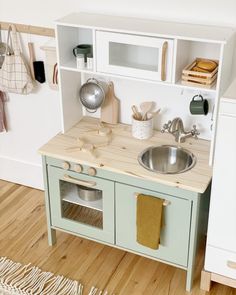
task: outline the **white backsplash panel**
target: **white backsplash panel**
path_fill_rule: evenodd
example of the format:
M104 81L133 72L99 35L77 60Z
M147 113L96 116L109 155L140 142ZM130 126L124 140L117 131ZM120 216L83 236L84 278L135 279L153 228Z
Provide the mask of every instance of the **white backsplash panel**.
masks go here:
M176 117L181 117L184 123L185 130L189 131L195 123L200 133L199 138L210 140L212 135L211 129L212 121L212 114L214 106L214 94L203 89L197 92L183 88L171 87L168 85L161 85L153 83L129 80L124 78L121 79L97 76L92 76L99 80L106 81L113 80L116 95L120 100L120 122L123 123L131 124L131 118L132 114L131 107L133 104L138 106L145 101L154 101L156 106L155 109L161 108L161 112L155 117L154 124L154 129L161 130L163 125ZM192 99L195 94L201 94L203 98L208 100L209 106L209 111L207 115L192 115L189 110L189 106ZM85 111L84 114L99 118L100 116L100 109L96 113L92 114ZM85 80L92 77L91 75L85 75Z

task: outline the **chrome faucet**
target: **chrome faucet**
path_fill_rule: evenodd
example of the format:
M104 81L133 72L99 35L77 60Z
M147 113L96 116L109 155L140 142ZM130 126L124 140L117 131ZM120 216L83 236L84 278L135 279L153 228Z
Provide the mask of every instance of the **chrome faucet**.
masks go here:
M183 122L181 118L177 117L176 119L175 117L172 121L168 121L168 123L164 124L163 127L161 131L163 133L166 131L173 135L175 137L175 141L179 143L185 142L185 139L189 137L193 137L197 139L199 137L196 137L200 134L199 132L196 128L196 125L193 125L193 129L189 131L185 131L184 128Z

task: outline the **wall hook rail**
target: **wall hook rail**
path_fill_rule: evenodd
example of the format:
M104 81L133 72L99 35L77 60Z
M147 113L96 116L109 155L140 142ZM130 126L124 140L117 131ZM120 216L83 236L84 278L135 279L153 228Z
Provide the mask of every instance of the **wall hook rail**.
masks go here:
M21 33L25 33L37 35L51 37L55 37L55 30L51 28L35 26L22 24L6 22L1 22L0 20L0 24L1 30L8 30L8 28L10 24L14 24L15 25L18 32Z

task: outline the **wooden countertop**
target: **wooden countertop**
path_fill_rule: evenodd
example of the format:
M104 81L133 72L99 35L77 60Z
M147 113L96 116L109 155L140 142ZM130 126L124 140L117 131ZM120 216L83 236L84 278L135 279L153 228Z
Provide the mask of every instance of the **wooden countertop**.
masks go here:
M60 159L91 166L98 168L107 170L161 183L167 185L184 189L196 192L203 193L207 187L212 177L212 170L209 166L209 156L210 142L205 140L196 140L192 138L188 138L185 143L181 144L181 147L186 148L192 152L197 158L197 163L191 170L181 174L167 175L159 174L151 172L145 169L138 163L137 158L140 152L149 146L168 144L176 145L174 138L171 134L165 133L163 134L157 131L154 132L154 136L148 140L137 140L131 136L131 126L122 124L112 127L112 133L109 145L104 144L108 138L98 134L99 122L97 118L85 117L65 134L58 134L42 147L40 148L39 152L44 155ZM94 156L87 152L79 150L78 138L82 139L86 143L91 143L97 146Z

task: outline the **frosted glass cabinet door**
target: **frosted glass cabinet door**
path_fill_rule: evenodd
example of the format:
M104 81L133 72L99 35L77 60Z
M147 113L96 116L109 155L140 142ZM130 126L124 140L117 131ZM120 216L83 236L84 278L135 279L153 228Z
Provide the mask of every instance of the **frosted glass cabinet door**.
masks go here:
M236 113L235 116L220 115L218 122L215 156L212 187L209 221L208 230L208 239L207 243L212 246L235 252L236 254Z
M97 64L97 71L100 72L115 74L125 76L150 80L171 82L173 51L173 40L153 37L149 37L136 35L96 31L96 42Z

